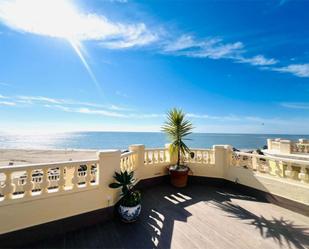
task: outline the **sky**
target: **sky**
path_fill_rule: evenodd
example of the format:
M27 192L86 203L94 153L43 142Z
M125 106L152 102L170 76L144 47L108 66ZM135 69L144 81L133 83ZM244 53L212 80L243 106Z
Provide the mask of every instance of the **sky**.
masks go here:
M181 108L194 125L195 132L238 133L309 134L309 1L291 0L222 1L218 0L143 0L0 0L0 132L45 133L75 131L159 131L168 110L174 107Z

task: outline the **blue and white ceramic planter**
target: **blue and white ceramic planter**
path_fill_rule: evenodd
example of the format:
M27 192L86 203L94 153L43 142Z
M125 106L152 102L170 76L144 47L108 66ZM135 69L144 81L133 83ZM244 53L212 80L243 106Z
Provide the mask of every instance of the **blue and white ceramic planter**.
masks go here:
M141 204L139 204L133 207L127 207L120 205L118 209L119 213L121 217L124 222L132 222L136 221L136 220L140 214L141 210Z

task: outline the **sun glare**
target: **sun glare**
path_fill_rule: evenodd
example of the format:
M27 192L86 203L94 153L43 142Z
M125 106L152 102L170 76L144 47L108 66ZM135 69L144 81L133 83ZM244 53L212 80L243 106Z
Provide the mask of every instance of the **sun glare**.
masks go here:
M86 39L93 38L95 39L96 33L92 32L90 23L93 24L97 19L97 17L90 15L82 14L74 4L72 0L15 0L11 1L4 1L0 3L0 18L10 26L18 30L39 35L47 36L64 39L68 41L81 61L99 92L102 93L101 88L93 72L85 58L82 52L83 48L82 41Z
M61 38L67 38L81 39L81 35L78 29L82 19L76 7L71 0L15 0L11 1L4 1L1 5L1 15L3 20L9 22L9 26L13 26L24 31L38 34Z

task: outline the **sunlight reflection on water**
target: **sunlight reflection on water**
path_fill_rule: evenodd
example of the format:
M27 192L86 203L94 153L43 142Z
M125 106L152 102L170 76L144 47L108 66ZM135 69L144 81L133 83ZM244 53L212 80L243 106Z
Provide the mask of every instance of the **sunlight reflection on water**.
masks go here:
M143 144L147 147L163 147L165 143L169 143L166 137L163 133L135 132L76 132L72 133L47 134L25 135L0 134L0 148L33 149L115 149L127 149L130 144ZM238 148L246 149L263 147L267 143L266 138L282 138L296 140L299 138L305 138L309 139L309 135L278 135L256 134L219 134L195 133L190 136L190 140L185 141L190 147L201 148L210 148L215 144L228 144Z

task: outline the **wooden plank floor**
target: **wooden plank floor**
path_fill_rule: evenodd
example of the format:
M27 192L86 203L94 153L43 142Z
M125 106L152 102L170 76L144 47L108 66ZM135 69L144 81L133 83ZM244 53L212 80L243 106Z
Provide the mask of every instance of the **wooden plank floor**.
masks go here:
M212 187L201 185L192 185L184 189L177 189L165 184L143 190L143 208L140 220L133 224L124 224L117 220L110 221L42 241L25 246L29 248L178 248L190 249L197 248L248 249L261 248L265 249L286 248L309 249L309 218L272 204L256 200L255 198L222 188Z

